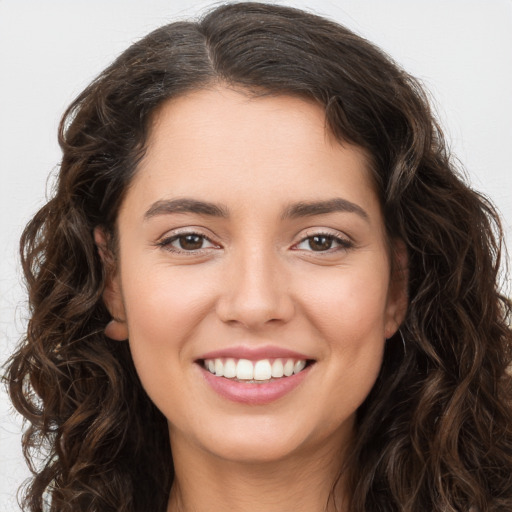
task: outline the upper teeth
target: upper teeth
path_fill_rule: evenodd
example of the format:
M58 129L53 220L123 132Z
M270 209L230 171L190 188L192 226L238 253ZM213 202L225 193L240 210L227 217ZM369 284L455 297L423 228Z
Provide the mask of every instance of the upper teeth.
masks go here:
M255 361L244 359L227 358L227 359L216 358L204 360L204 365L207 370L219 377L234 378L241 380L268 380L272 378L288 377L301 371L306 367L306 360L283 359L277 358L272 360L266 359Z

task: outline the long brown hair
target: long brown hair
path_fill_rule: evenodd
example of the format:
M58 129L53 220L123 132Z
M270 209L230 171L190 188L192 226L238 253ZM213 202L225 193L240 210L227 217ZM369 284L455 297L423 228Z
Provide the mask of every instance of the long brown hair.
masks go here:
M129 48L74 101L62 119L59 136L63 157L54 194L28 224L21 239L21 257L28 289L31 317L25 337L9 363L8 384L13 404L29 422L22 443L34 476L24 495L24 508L29 511L164 512L174 475L166 421L141 388L127 345L107 339L103 330L110 317L101 299L106 277L93 241L93 228L101 226L114 237L117 213L144 151L151 116L163 102L186 92L220 82L242 88L252 94L293 94L313 99L324 107L329 128L339 139L365 148L373 159L373 173L380 195L389 237L403 240L409 255L409 308L400 332L387 342L382 369L373 390L357 413L357 442L350 459L351 512L467 512L473 507L481 512L512 511L512 387L507 368L512 361L511 302L500 294L498 282L502 236L499 219L490 203L467 185L453 164L422 87L376 47L340 25L296 9L249 2L218 7L197 22L178 22L162 27Z

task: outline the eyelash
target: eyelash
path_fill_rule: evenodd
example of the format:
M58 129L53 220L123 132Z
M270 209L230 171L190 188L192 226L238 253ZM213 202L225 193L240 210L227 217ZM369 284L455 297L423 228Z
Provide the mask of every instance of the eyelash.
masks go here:
M346 238L343 238L332 233L326 232L316 232L309 234L309 233L293 246L296 247L303 243L316 237L323 237L329 239L331 243L335 243L338 244L338 247L328 249L324 251L315 251L311 249L305 252L310 252L319 255L325 255L340 251L346 251L354 247L354 243L350 240ZM294 249L297 250L302 250L300 249Z
M180 254L190 255L194 255L203 254L205 250L211 249L210 247L206 248L202 248L194 250L188 250L172 247L172 243L179 240L180 238L184 238L190 236L195 236L200 237L203 241L207 241L213 245L217 245L209 238L203 234L198 232L192 231L185 231L165 238L155 244L170 252Z
M314 253L319 256L332 254L339 251L347 251L354 247L354 243L350 240L328 232L316 232L308 234L292 247L293 250L302 250L306 252ZM203 242L206 241L214 246L219 247L212 240L200 232L192 231L187 231L164 238L155 245L175 254L191 255L201 255L213 247L209 247L189 250L173 247L172 244L182 238L192 236L199 237ZM310 250L299 249L298 246L310 240L316 237L322 237L333 243L339 245L333 248L331 247L324 251L316 251L310 248Z

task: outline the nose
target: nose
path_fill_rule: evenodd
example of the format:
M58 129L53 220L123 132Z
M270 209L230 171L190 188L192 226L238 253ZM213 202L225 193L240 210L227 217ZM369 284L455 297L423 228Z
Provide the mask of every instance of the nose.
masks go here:
M243 326L248 329L256 330L268 325L286 323L293 317L295 309L293 300L290 291L289 281L278 256L254 248L232 259L225 283L217 304L217 315L223 322Z

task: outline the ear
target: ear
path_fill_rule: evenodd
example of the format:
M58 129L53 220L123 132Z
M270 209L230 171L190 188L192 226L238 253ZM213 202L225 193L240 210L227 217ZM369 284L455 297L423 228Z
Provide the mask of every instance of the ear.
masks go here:
M388 339L396 333L403 322L407 313L408 301L408 290L409 274L407 248L404 242L399 239L392 240L391 257L391 272L386 313L385 337Z
M103 299L106 306L112 317L112 319L105 328L105 333L107 337L118 341L122 341L128 339L128 332L124 304L122 298L122 293L119 275L117 272L114 255L108 245L108 236L101 227L94 228L94 240L104 268L105 269L106 281L103 293Z

